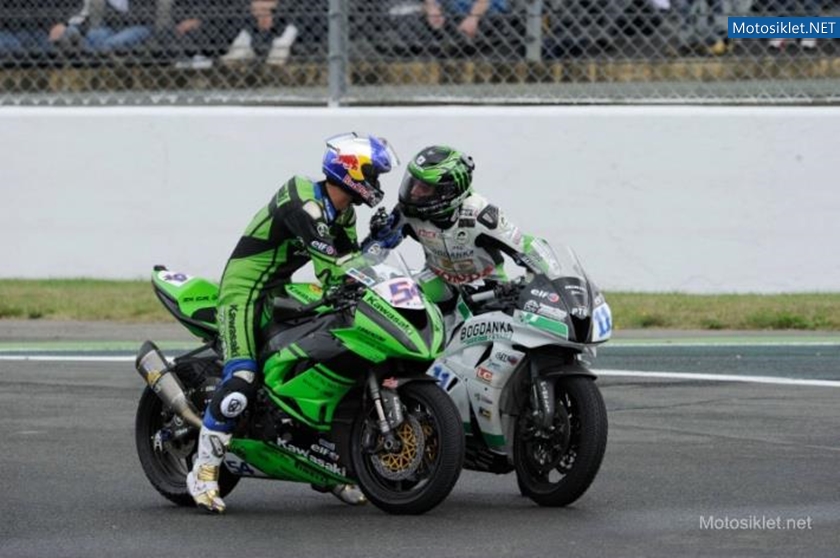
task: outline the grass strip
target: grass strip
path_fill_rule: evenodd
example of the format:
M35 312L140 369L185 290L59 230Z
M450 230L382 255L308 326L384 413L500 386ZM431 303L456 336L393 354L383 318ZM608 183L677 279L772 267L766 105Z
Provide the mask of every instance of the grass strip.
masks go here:
M678 293L660 293L605 292L610 304L616 329L777 330L840 330L840 293L702 295ZM25 280L21 279L0 279L0 319L22 319L108 321L139 323L169 323L173 319L156 298L148 281L72 279Z

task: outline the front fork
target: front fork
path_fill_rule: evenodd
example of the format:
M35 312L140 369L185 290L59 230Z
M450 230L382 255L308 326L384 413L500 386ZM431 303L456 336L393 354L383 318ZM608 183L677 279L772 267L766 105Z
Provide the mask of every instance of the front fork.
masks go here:
M384 450L390 453L401 450L401 441L395 436L394 431L404 420L401 401L396 390L388 388L381 389L373 371L369 371L367 379L368 388L376 410L378 427L384 439L383 446Z
M554 383L539 376L539 370L533 359L530 362L531 386L531 394L530 392L532 415L535 423L539 429L549 431L553 429L555 409Z

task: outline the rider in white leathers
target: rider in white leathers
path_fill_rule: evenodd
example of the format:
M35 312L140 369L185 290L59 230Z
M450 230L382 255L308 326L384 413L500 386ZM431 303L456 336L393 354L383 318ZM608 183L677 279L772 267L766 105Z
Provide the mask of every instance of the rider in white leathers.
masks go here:
M454 298L451 286L460 286L482 280L491 284L507 282L502 254L507 254L518 264L528 269L535 270L534 264L525 253L533 238L508 221L499 208L472 191L472 176L474 165L472 158L450 147L437 145L423 149L410 162L399 192L399 202L389 216L383 211L374 215L371 221L371 236L362 244L366 250L378 250L377 245L386 248L395 248L406 235L416 240L422 245L426 259L426 268L419 278L424 291L432 300L442 305Z

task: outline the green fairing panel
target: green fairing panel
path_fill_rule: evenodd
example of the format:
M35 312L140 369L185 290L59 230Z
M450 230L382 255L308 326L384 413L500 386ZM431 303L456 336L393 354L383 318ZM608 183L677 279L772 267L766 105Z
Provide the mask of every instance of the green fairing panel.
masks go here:
M229 450L254 467L258 469L270 477L276 479L307 483L325 487L330 487L340 484L352 484L356 482L344 476L342 470L327 469L318 463L319 457L311 454L307 451L291 447L284 447L273 444L251 439L233 439L230 443Z
M348 350L374 363L379 363L387 359L387 354L375 347L380 346L378 339L385 336L384 331L378 326L370 320L363 316L357 318L356 327L350 328L332 330L332 334L341 341Z
M294 345L273 354L270 358L267 359L263 367L265 385L271 389L281 385L288 373L297 361L301 359L292 349ZM300 353L300 348L296 350Z
M357 309L355 314L354 329L370 332L369 338L362 339L354 336L354 342L368 342L370 351L378 351L385 352L388 357L406 358L418 360L433 360L439 352L427 346L421 333L396 310L371 291L367 291L360 304L365 303L368 309L383 317L382 321L401 333L412 345L407 346L396 336ZM338 330L333 332L339 338L346 337L346 330ZM427 310L431 307L428 302L423 304Z
M452 296L448 286L444 280L436 275L428 279L420 277L417 278L419 288L428 299L433 302L436 303L442 302Z
M267 393L273 401L285 411L297 419L318 430L329 430L336 407L355 383L335 373L322 364L317 364L287 380L288 373L300 362L310 362L309 358L298 346L293 344L271 356L265 363L263 368Z
M291 406L291 412L305 420L305 422L320 430L329 429L336 408L340 402L353 385L353 381L337 375L322 365L315 365L291 379L279 385L272 386L271 390L283 407L289 409L285 401L289 399L294 400L300 414Z
M190 322L196 322L204 328L215 331L217 327L215 320L215 314L219 293L219 288L218 284L199 277L194 277L181 273L165 270L153 272L152 282L155 289L177 305L177 309L167 305L171 312L190 329Z
M433 334L432 341L430 345L431 357L436 358L444 351L445 347L444 324L442 314L437 305L428 300L424 300L424 304L428 313Z

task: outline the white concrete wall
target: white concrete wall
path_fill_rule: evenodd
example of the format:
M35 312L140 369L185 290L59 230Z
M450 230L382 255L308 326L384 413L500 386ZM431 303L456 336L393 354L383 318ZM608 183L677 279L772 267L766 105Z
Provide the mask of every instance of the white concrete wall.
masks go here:
M449 107L376 109L244 108L112 108L70 109L0 108L0 277L146 277L154 263L217 279L234 244L250 217L291 173L318 175L324 137L347 130L369 131L389 138L404 161L402 167L384 179L387 206L393 205L406 160L425 145L443 141L470 152L477 162L475 185L526 230L575 247L595 279L606 289L702 292L791 292L840 290L840 190L837 183L839 108L614 107ZM363 231L371 211L360 210ZM411 262L420 261L415 247L408 250Z

